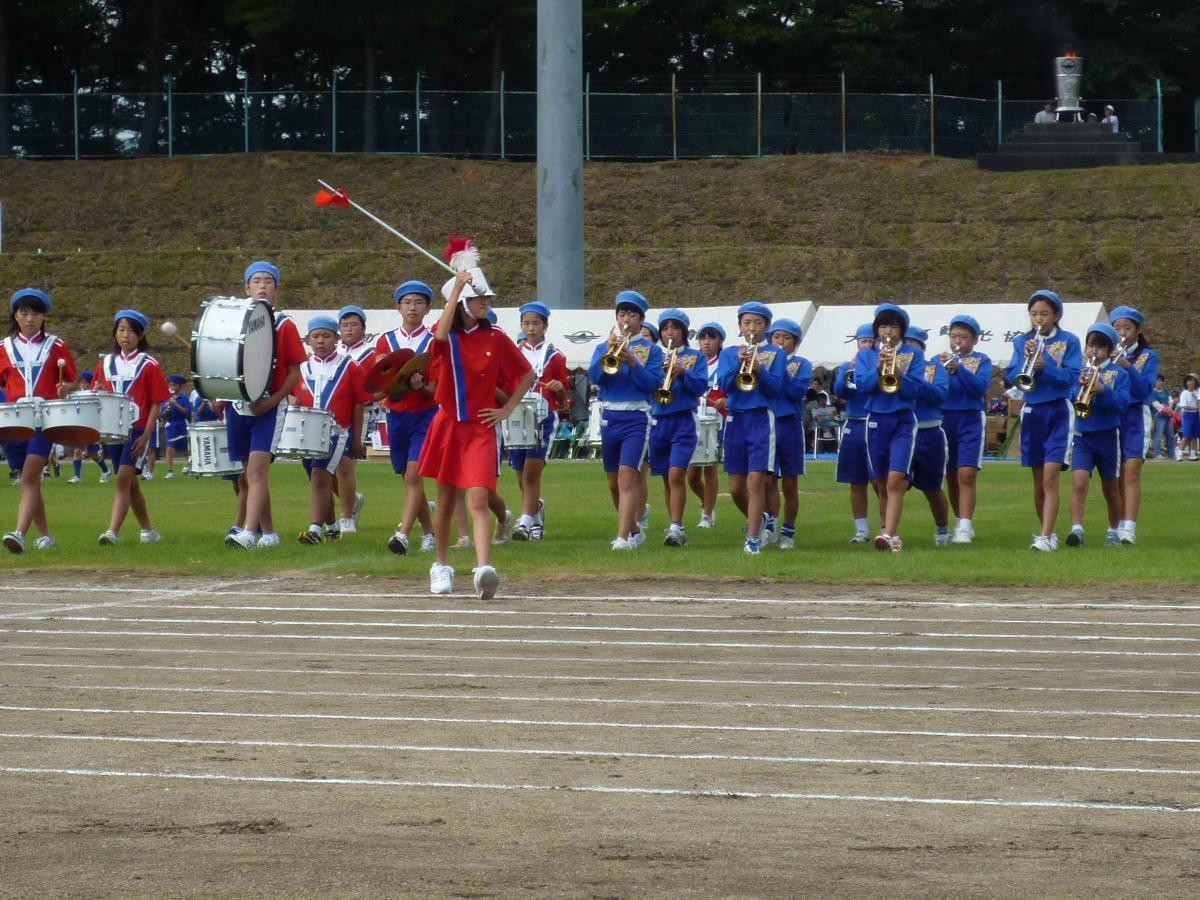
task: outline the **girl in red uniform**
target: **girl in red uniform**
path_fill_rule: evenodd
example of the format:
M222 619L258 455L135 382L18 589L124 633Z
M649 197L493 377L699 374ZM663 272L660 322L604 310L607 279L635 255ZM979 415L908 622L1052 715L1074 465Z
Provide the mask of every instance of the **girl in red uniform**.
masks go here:
M172 396L157 360L148 355L148 344L145 335L150 320L135 309L122 309L114 315L114 352L105 356L95 378L97 390L127 394L137 406L138 416L125 443L111 446L109 451L117 472L116 489L109 526L99 537L100 545L112 545L118 543L118 534L131 507L141 528L140 539L142 543L158 542L160 538L150 519L145 497L140 488L140 473L147 456L150 439L156 428L161 404Z
M474 570L474 586L480 599L493 598L500 578L489 562L491 530L488 501L497 484L497 459L496 424L508 417L535 380L533 370L512 341L491 326L487 319L491 293L479 268L462 271L442 288L447 300L429 350L440 373L435 394L440 407L429 429L419 460L420 475L434 479L438 485L438 502L434 525L438 557L430 571L431 592L446 595L453 590L453 569L447 564L450 526L460 491L464 491L473 521L477 566ZM514 388L504 405L496 409L496 387L511 384Z
M9 334L0 347L0 386L4 387L8 402L59 400L75 389L78 375L72 355L61 339L45 331L45 320L52 307L50 297L40 289L26 288L15 292L10 300L11 312ZM4 441L4 448L10 467L20 471L21 492L16 529L3 535L3 544L11 553L18 554L25 550L25 535L32 523L41 535L35 543L35 549L53 549L56 545L49 530L41 488L41 477L51 453L52 445L39 428L31 439L20 441Z

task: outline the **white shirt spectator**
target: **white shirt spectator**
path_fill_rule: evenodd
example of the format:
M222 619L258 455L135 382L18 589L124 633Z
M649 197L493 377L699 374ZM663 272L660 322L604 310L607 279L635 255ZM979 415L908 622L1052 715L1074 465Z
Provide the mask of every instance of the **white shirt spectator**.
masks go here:
M1119 133L1119 127L1118 118L1115 113L1111 108L1106 108L1105 112L1105 116L1102 120L1101 124L1110 125L1113 133Z
M1057 121L1057 117L1054 112L1043 109L1036 114L1034 120L1034 124L1052 124Z
M1190 391L1185 389L1180 392L1178 407L1183 411L1196 411L1200 400L1200 395L1196 392Z

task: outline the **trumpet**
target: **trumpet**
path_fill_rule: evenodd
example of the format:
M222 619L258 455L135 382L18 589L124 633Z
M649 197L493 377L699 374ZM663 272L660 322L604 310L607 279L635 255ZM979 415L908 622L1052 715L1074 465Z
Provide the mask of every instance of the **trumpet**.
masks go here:
M1120 361L1129 357L1130 349L1125 343L1118 343L1110 359L1115 363Z
M962 358L963 358L959 348L952 347L952 352L944 354L942 354L942 362L943 366L947 366L952 363L961 364Z
M621 332L620 340L613 343L618 330L614 329L614 333L610 340L610 351L601 357L600 366L603 373L609 375L615 375L620 369L622 362L621 357L629 343L631 338L629 333Z
M849 389L856 390L856 386L853 366L846 371L843 381L844 386Z
M881 355L887 351L888 355L880 369L879 383L882 391L889 394L896 393L899 389L899 378L896 372L896 348L889 339L884 341L881 351Z
M1090 415L1094 390L1098 381L1099 371L1095 357L1091 356L1089 360L1090 377L1082 385L1073 406L1076 416L1081 419L1087 419Z
M738 390L748 392L753 390L757 387L758 378L755 368L757 362L758 344L746 346L752 346L752 353L743 363L735 379L735 385Z
M668 345L670 353L666 367L666 373L662 386L654 392L653 398L655 403L661 406L668 406L673 402L674 396L671 386L678 350L671 341Z
M1026 344L1026 359L1021 370L1014 378L1013 384L1016 389L1025 392L1031 391L1035 383L1035 370L1036 364L1044 349L1046 338L1039 327L1036 331L1036 337L1033 344L1033 352L1028 352L1029 343Z

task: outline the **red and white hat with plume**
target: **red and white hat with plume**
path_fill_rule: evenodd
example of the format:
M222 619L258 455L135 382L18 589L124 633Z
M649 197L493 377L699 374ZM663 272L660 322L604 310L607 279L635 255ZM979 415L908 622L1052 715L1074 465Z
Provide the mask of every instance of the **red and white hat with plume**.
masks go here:
M479 251L469 236L454 235L450 237L443 255L448 265L456 272L470 271L472 278L472 283L465 286L460 295L460 302L475 296L495 296L495 292L490 287L479 264ZM442 295L448 299L455 283L453 277L442 286Z

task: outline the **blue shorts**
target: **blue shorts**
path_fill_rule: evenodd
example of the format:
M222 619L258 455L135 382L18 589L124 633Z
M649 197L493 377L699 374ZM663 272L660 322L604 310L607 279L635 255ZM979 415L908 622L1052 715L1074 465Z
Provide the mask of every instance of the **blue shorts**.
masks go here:
M525 461L529 459L536 459L545 461L558 424L558 413L551 413L540 425L540 445L536 448L513 450L509 451L509 460L511 468L519 472L523 470Z
M1023 467L1040 468L1047 464L1057 463L1066 468L1070 466L1074 415L1070 400L1063 398L1036 404L1026 403L1022 408L1020 422L1021 459Z
M868 460L872 479L886 479L889 473L898 472L908 477L911 470L915 444L916 416L912 410L900 410L887 413L870 413L867 420L867 438Z
M773 474L777 477L792 477L805 475L805 440L802 417L798 415L782 416L775 419L776 437L776 465Z
M984 453L985 413L981 410L965 410L943 409L943 428L947 444L947 470L952 471L962 468L981 468Z
M4 441L3 446L10 470L19 471L23 468L27 456L40 456L49 460L52 453L53 443L42 435L42 431L38 430L33 437L25 441Z
M325 470L330 473L334 473L341 461L348 446L349 431L339 431L334 433L330 440L328 457L321 459L303 459L302 464L310 480L312 476L312 471L314 467Z
M660 414L654 418L650 436L649 458L650 462L650 474L656 476L666 476L671 468L687 469L696 447L698 439L695 414L688 409L674 413Z
M775 417L772 410L765 408L731 411L726 421L725 435L724 468L727 474L745 475L754 472L774 473L776 465L776 440Z
M622 466L639 469L646 460L651 426L650 411L630 410L613 410L604 408L601 420L601 442L604 472L608 473L615 472Z
M186 422L168 423L165 432L165 445L175 447L185 446L188 438L188 426Z
M388 410L386 416L390 460L395 474L403 474L408 464L418 462L427 432L439 408L435 406L420 413L397 412Z
M1119 429L1113 428L1102 431L1092 432L1075 432L1071 467L1072 471L1085 471L1089 473L1095 468L1102 480L1114 480L1119 477L1121 454Z
M947 439L942 427L917 428L915 439L915 445L909 478L914 488L923 492L936 492L942 489L947 465Z
M1144 459L1149 449L1153 430L1151 409L1147 406L1139 403L1127 408L1120 426L1120 436L1123 459Z
M836 482L846 484L866 484L870 482L869 462L866 443L866 419L849 419L843 424L839 445L836 470Z
M123 444L109 445L109 454L114 468L118 469L122 466L129 466L140 472L147 457L150 453L150 447L148 442L146 450L141 456L133 456L133 449L134 445L144 433L145 429L141 428L135 428L131 432L127 441Z
M287 403L282 402L273 409L259 416L242 415L230 406L227 411L226 422L229 456L232 461L247 462L251 452L265 452L274 454L282 432Z

